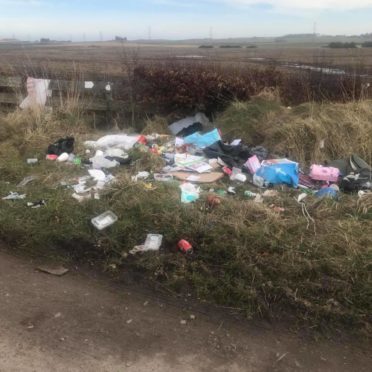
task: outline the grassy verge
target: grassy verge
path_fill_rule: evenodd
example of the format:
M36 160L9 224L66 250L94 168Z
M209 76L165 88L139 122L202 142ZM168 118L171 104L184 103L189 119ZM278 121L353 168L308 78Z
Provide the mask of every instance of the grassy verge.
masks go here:
M100 200L94 200L79 204L71 197L72 191L60 186L61 181L73 181L74 177L85 175L87 170L78 167L41 161L39 165L29 166L24 162L27 157L43 158L47 144L62 136L74 134L78 141L77 152L83 153L81 146L82 140L100 135L90 131L82 122L74 123L57 114L33 117L18 113L2 119L0 127L0 196L5 196L10 190L27 193L27 202L46 198L47 206L37 209L26 208L25 201L0 201L0 238L16 249L22 249L31 254L53 255L58 254L86 261L101 261L106 266L119 271L128 268L139 270L146 276L177 292L192 291L202 298L221 305L241 309L248 317L261 316L273 318L282 316L287 312L318 326L340 322L367 329L370 324L372 291L371 280L372 214L370 197L361 201L355 196L343 195L339 201L321 200L309 197L307 207L314 223L305 218L300 205L294 200L299 191L288 189L280 190L279 197L257 204L242 195L249 185L239 187L237 195L223 197L221 205L213 209L207 208L206 199L210 188L226 188L227 184L205 186L201 199L193 205L183 205L180 201L180 193L177 182L166 184L154 182L155 190L148 191L142 183L133 183L129 176L138 170L153 169L159 166L159 159L152 155L147 155L131 166L114 170L119 181L106 191ZM164 234L164 240L161 251L132 257L127 254L134 246L142 243L148 233ZM289 113L275 103L275 115L270 114L273 110L267 108L268 103L256 102L258 113L253 124L257 129L260 121L278 120L278 114L295 117L297 108ZM109 209L119 215L119 222L103 232L95 231L89 219ZM195 248L193 256L186 256L177 251L177 241L187 239ZM20 191L15 187L26 175L35 175L39 178ZM223 132L228 128L228 110L221 122ZM269 207L273 204L285 208L281 214ZM240 104L229 110L241 109L247 104ZM251 120L251 111L247 110L246 121ZM262 142L271 142L267 133ZM275 142L275 146L284 146L285 142ZM241 134L248 132L239 127ZM272 131L283 129L271 127Z

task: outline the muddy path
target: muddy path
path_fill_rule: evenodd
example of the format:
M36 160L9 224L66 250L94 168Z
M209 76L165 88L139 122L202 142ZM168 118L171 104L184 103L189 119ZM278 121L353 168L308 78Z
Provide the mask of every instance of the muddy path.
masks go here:
M347 337L317 340L290 332L286 326L240 321L217 313L201 311L188 305L183 298L175 302L148 290L141 290L131 284L115 283L106 277L97 276L93 272L74 267L64 276L58 277L36 271L37 262L11 255L0 249L0 371L202 371L368 371L372 361L368 353L370 345Z

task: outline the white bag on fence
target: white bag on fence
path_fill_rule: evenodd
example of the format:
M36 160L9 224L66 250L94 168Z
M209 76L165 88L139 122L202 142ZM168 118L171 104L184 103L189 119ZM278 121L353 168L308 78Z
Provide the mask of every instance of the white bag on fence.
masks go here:
M23 101L20 105L21 110L22 109L34 108L39 107L44 107L47 99L50 80L44 79L37 79L29 77L27 79L27 89L28 95Z

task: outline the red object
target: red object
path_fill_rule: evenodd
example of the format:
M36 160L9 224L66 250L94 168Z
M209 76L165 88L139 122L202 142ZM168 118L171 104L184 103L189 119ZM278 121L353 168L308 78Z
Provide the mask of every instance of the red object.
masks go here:
M232 174L232 170L230 168L226 167L224 167L223 170L223 172L229 176L233 175Z
M143 135L141 135L138 140L138 143L145 145L147 144L147 140L145 136Z
M184 253L186 253L191 252L193 248L191 244L188 241L184 240L180 240L178 244L179 249Z
M49 154L46 156L47 161L48 160L55 161L58 157L57 155Z

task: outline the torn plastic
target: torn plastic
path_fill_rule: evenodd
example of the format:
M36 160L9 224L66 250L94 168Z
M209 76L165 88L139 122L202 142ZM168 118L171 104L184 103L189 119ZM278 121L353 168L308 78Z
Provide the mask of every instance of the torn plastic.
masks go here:
M20 108L24 110L25 109L43 108L46 103L49 91L48 92L50 80L46 79L36 79L28 76L27 81L27 90L28 96L24 99L20 105Z
M96 141L86 141L84 144L86 148L101 149L115 148L122 149L127 151L133 148L133 147L138 141L140 137L139 135L130 136L125 134L119 134L115 135L107 135L103 137Z
M196 133L184 138L185 143L187 144L191 144L200 148L203 149L219 141L221 141L221 137L219 132L218 129L216 129L204 134Z
M20 194L17 192L9 192L11 193L7 196L2 198L2 200L21 200L26 198L26 194Z
M204 126L206 126L210 123L208 118L202 113L198 113L194 116L187 117L174 123L169 126L169 129L173 135L176 135L182 131L182 130L187 128L191 126L196 123L200 123Z
M135 246L129 253L133 255L140 252L154 251L158 251L160 248L162 243L163 237L162 235L156 234L148 234L145 242L143 245Z
M293 187L297 188L299 181L299 167L298 163L291 161L287 159L273 159L273 160L262 161L261 167L256 173L255 175L264 179L266 183L273 184L286 184Z
M199 199L200 195L200 188L190 183L185 183L181 185L180 186L182 192L181 195L181 202L186 204L194 202Z

